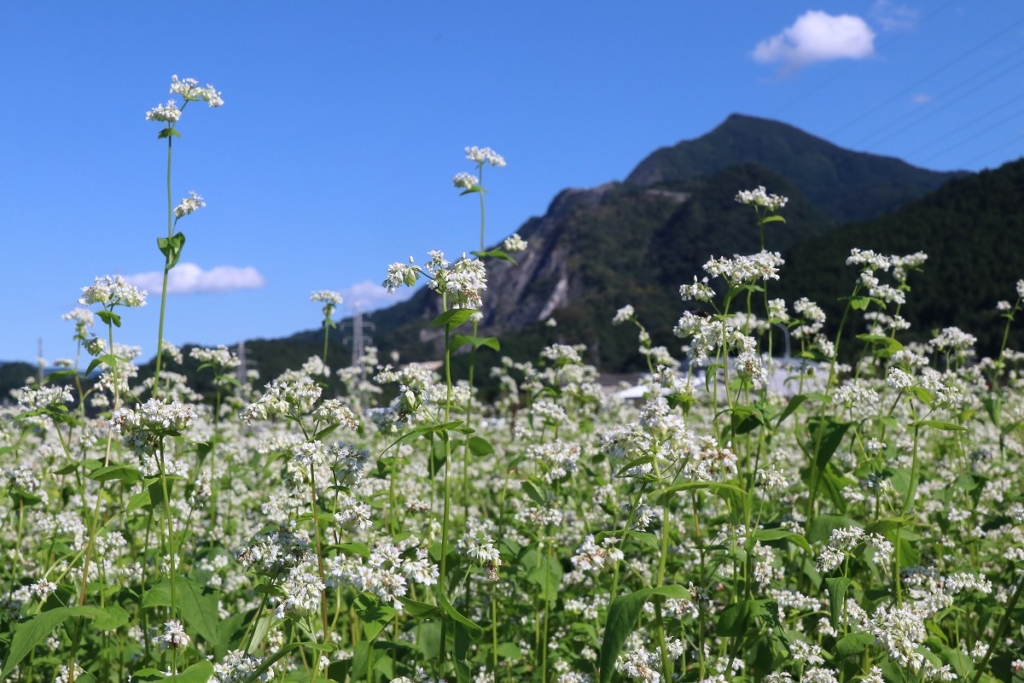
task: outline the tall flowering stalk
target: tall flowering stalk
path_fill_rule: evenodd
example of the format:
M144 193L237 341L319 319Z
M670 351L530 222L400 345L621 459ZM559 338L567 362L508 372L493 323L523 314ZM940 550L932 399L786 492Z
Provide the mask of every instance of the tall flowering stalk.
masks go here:
M189 102L203 100L212 108L223 106L221 95L211 84L201 88L195 79L187 78L181 81L174 74L170 88L170 93L181 97L182 101L180 108L174 99L169 100L166 105L158 105L146 113L146 120L164 124L164 128L158 133L158 139L167 139L167 160L166 183L167 205L167 236L157 239L158 246L165 259L161 295L157 350L154 373L153 396L158 394L163 351L163 335L169 272L173 269L180 259L185 240L183 232L175 232L177 221L206 205L202 197L192 192L175 207L173 203L172 186L172 153L173 139L181 136L177 124Z

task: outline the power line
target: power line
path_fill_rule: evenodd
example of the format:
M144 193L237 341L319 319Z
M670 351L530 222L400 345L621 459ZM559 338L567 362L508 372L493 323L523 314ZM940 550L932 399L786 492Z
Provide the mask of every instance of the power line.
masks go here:
M774 117L783 111L821 89L837 80L859 65L855 62L851 62L845 68L840 70L799 95L780 107L773 111L770 116ZM948 0L947 2L927 14L920 22L922 25L932 18L951 6L957 0ZM881 47L887 47L897 42L905 37L906 33L900 33L891 36L889 39L882 42Z
M1007 122L1015 119L1019 119L1024 113L1024 109L1018 109L1010 115L1001 119L964 139L937 152L930 155L921 161L923 163L942 156L953 150L958 148L969 142L978 138ZM1024 98L1024 93L1013 100L1011 102Z
M992 153L999 150L1009 144L1021 139L1024 139L1024 131L1014 137L1001 143L970 159L963 163L967 165Z
M828 137L833 138L838 133L861 121L900 98L937 75L947 70L951 67L982 49L989 46L992 41L1024 24L1024 16L1015 22L1009 25L943 65L887 99L829 133Z
M949 136L938 137L914 149L905 155L911 157L948 140L947 138L967 131L995 113L1018 101L1024 99L1024 92L1015 97L985 111L967 123L958 127L956 131ZM950 149L957 147L964 142L971 140L999 125L1024 114L1024 110L1017 110L1012 114L983 129L980 133L969 137L944 150L932 155L929 159L943 154Z
M940 105L929 109L921 116L896 130L879 140L875 144L881 144L891 139L900 133L944 111L953 105L979 90L1000 79L1024 64L1024 60L1020 60L988 79L979 83L974 87L948 101L943 101L943 97L956 90L965 84L973 81L978 74L976 74L946 91L936 98ZM879 132L899 123L909 117L913 116L919 112L913 112L883 126L863 139L858 145L872 138ZM1024 45L1014 51L1011 55L1024 51ZM992 67L987 67L982 73Z

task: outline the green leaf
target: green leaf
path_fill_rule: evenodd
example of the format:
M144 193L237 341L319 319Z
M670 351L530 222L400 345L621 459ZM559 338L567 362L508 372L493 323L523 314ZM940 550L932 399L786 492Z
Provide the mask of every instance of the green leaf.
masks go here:
M917 386L913 386L909 389L917 398L921 402L929 405L932 403L933 397L929 391L923 387Z
M247 680L252 681L259 680L261 675L265 672L279 660L292 651L304 645L308 646L310 643L297 643L293 642L284 646L268 657L263 660L260 666L250 673ZM251 648L249 654L259 656L258 650L254 651ZM364 645L367 641L362 641L357 645ZM254 637L254 643L257 641ZM364 677L365 675L365 666L364 668Z
M452 309L437 316L431 323L432 326L444 326L450 329L455 328L467 322L475 311L471 309Z
M765 217L761 220L761 225L774 222L780 222L784 223L786 222L783 216L777 214L773 214Z
M177 673L175 677L178 683L207 683L213 674L213 664L207 660L202 660L184 670L184 671Z
M763 415L759 409L747 407L738 407L731 410L731 424L733 433L738 435L748 433L765 424Z
M838 577L834 578L826 578L825 583L828 589L830 604L830 615L832 627L837 630L841 630L843 609L845 602L845 595L847 590L852 583L851 580L845 577Z
M409 599L403 597L401 601L403 608L403 612L409 616L416 618L439 618L441 615L441 611L438 607L421 602Z
M490 455L496 453L490 442L480 437L472 436L467 441L467 446L472 454L478 456Z
M336 550L348 556L358 556L368 560L370 556L370 550L366 544L355 542L346 542L348 543L333 544L326 546L324 550Z
M163 139L171 137L175 137L180 138L181 134L174 128L168 127L161 130L158 134L158 139Z
M521 483L522 488L534 502L541 506L547 506L547 501L546 497L532 481L528 480L523 480Z
M784 420L796 411L800 406L804 402L809 398L805 395L800 394L790 398L786 406L781 413L776 423L776 429L780 426Z
M475 349L485 346L496 351L500 351L500 345L499 340L495 337L483 337L458 334L453 336L451 346L453 350L468 344Z
M499 657L516 660L521 659L522 653L518 645L509 642L499 644L495 651Z
M456 622L462 625L473 640L477 640L483 636L484 632L482 628L460 613L449 601L443 593L439 593L438 600L442 609Z
M99 482L105 482L111 480L116 480L120 481L128 487L142 479L141 472L136 468L123 464L97 468L93 470L87 475L89 479Z
M720 613L715 631L718 635L735 637L742 636L746 631L753 614L755 601L751 600L744 600L728 606Z
M855 297L850 300L850 306L855 310L866 310L872 299L869 297Z
M921 420L916 422L912 422L910 426L915 427L930 427L945 431L967 431L967 427L960 425L943 421L935 420Z
M846 432L850 427L852 423L838 422L830 418L826 418L823 425L821 421L816 420L811 423L811 439L809 451L815 455L815 464L819 470L824 470L829 461L841 443Z
M149 491L144 489L142 492L132 495L126 509L126 514L129 514L142 507L147 507L152 509L152 504Z
M32 650L39 643L51 634L51 632L72 615L72 608L60 607L55 609L40 613L26 621L19 623L15 628L9 651L3 668L0 672L0 680L4 679Z
M754 539L760 541L764 541L785 540L793 543L809 553L812 553L811 548L806 538L800 534L779 528L771 529L760 529L755 532Z
M616 598L611 604L609 608L605 626L605 632L599 657L599 683L609 683L615 671L615 662L627 638L632 632L637 619L652 591L650 588L644 588L627 595Z
M203 595L203 587L185 576L178 576L175 583L176 604L182 620L197 631L205 640L215 645L219 640L219 615L216 595ZM142 607L170 606L170 580L165 578L146 592Z
M509 262L515 265L518 265L517 261L510 256L505 251L498 249L492 249L494 250L482 251L472 251L471 254L482 260L488 258L493 258Z
M130 619L128 612L119 605L110 605L102 609L104 614L96 616L94 626L97 630L104 631L108 631L115 630L127 624Z
M738 494L744 497L747 495L746 491L734 485L725 483L715 482L692 481L670 486L654 492L654 496L658 498L660 504L667 504L671 495L680 491L691 490L706 489L716 494L729 493Z
M103 323L109 325L113 324L116 327L121 328L121 319L119 315L110 311L104 309L96 312L96 316L100 318Z
M551 602L557 600L561 580L564 572L560 563L557 558L545 557L540 558L536 566L526 575L526 580L540 588L538 597Z
M94 358L90 363L84 375L91 375L92 373L99 365L104 364L110 367L114 367L116 364L118 359L114 354L110 353ZM102 313L102 311L97 314Z
M835 646L835 653L837 658L842 658L860 653L875 642L876 638L873 634L865 632L855 632L847 635L839 639Z
M185 237L183 233L179 232L168 238L158 238L157 241L159 250L165 255L165 271L170 271L177 263L180 258L183 247L185 243Z
M606 620L604 636L599 657L599 682L604 683L610 681L614 673L616 660L627 638L632 632L638 617L648 599L654 596L660 596L672 599L688 599L692 597L685 587L673 584L654 588L644 588L627 595L618 597L611 603Z
M846 528L856 526L855 521L849 517L843 515L823 514L819 514L812 521L808 529L807 538L809 542L813 543L826 542L830 539L831 533L834 529Z

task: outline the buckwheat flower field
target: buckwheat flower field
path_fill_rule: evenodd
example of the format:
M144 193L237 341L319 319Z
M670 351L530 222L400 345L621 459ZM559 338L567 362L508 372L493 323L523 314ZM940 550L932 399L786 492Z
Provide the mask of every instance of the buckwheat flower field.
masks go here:
M484 177L507 165L491 148L466 148L467 168L452 178L456 191L480 203L480 250L454 259L438 252L380 269L388 290L426 282L444 311L431 323L444 334L444 364L388 366L369 348L358 367L331 368L327 342L341 298L331 290L311 293L323 309L324 353L277 377L238 379L239 358L223 347L190 352L215 379L216 397L202 397L176 371L183 354L163 339L167 278L187 243L180 229L205 200L171 196L171 145L189 150L177 127L195 104L224 105L220 91L173 77L170 101L147 112L167 144L167 234L157 237L165 274L162 294L141 292L118 276L104 276L82 289L80 307L66 315L80 348L79 364L15 392L17 404L0 410L0 459L6 495L0 503L0 679L23 682L120 681L233 682L288 681L605 683L609 681L818 683L1024 680L1024 512L1022 355L1005 346L996 358L977 358L970 332L947 327L926 344L900 342L914 272L928 267L926 254L850 253L850 292L837 336L828 338L818 302L772 298L783 257L770 250L773 224L785 221L786 199L762 189L735 188L763 248L753 255L708 254L703 279L681 284L678 321L643 321L673 326L680 347L657 347L629 305L607 323L634 326L649 372L642 399L633 402L603 394L579 346L554 344L530 362L505 358L491 371L502 389L494 403L480 402L473 376L454 376L452 354L466 352L479 376L477 350L500 350L500 340L479 335L480 310L487 298L487 265L531 247L516 234L487 250ZM137 350L118 343L117 334L142 304L162 307L154 378L138 382ZM786 326L800 351L784 367L768 331ZM1007 330L1020 322L1024 280L999 308ZM323 381L334 372L348 391L328 396ZM855 339L855 365L839 361Z

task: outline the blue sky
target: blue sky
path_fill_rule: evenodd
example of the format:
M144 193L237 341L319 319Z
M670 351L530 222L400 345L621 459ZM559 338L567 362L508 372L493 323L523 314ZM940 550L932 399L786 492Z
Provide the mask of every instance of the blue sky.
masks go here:
M81 288L103 273L144 277L163 266L154 240L166 232L166 146L144 112L168 100L171 74L213 84L226 102L219 110L193 103L183 115L174 149L173 194L176 202L193 190L204 196L208 207L182 220L189 290L169 297L165 337L176 343L231 344L247 338L284 336L319 325L319 306L308 301L311 290L338 289L367 308L382 304L377 288L389 263L438 248L453 256L474 248L478 230L475 200L458 196L450 177L471 168L462 151L466 145L492 146L509 164L487 172L489 242L495 242L544 209L559 190L621 179L651 150L705 134L733 111L781 120L849 148L904 158L915 165L944 170L993 168L1024 154L1024 5L1010 0L831 1L643 2L579 2L391 3L309 2L55 3L8 0L0 5L0 201L0 279L8 293L0 309L0 360L34 360L39 337L48 360L73 356L72 325L59 318L75 306ZM151 291L147 307L125 312L117 340L142 346L147 359L155 348L160 291Z

